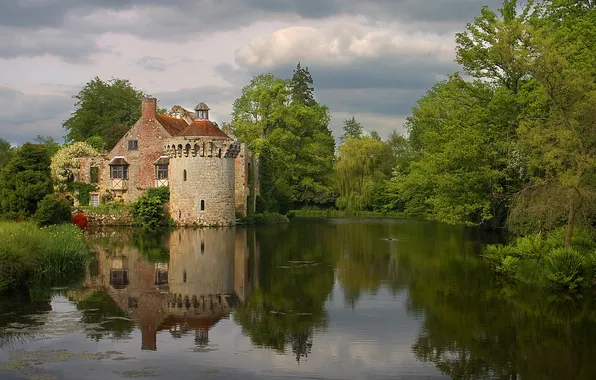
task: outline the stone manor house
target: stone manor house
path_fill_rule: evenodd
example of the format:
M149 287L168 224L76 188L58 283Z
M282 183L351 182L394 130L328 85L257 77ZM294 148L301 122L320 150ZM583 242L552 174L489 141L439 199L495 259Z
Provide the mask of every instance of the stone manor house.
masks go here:
M175 105L167 115L157 114L157 98L144 98L142 104L142 113L140 118L109 152L99 157L85 157L80 159L79 181L96 184L99 190L90 194L90 205L98 205L107 193L126 202L133 202L149 188L167 186L170 190L169 215L179 224L212 225L234 225L238 216L246 215L249 192L249 177L254 178L254 190L251 202L255 201L254 195L258 194L258 161L249 154L246 144L240 142L229 131L225 132L209 119L209 107L203 103L198 104L193 113Z

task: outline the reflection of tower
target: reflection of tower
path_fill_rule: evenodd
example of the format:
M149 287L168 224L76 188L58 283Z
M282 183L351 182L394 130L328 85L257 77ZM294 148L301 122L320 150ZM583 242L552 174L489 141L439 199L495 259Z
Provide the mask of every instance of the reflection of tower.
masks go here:
M228 318L231 310L246 298L250 287L248 261L252 251L248 247L248 232L253 235L254 231L233 228L201 229L197 230L185 229L173 231L166 236L169 247L170 263L149 263L138 247L131 244L129 235L122 235L121 246L117 248L101 248L101 242L97 242L99 281L91 281L101 285L118 306L138 325L142 335L141 349L146 350L157 350L157 332L167 330L176 338L181 338L193 332L195 343L201 347L209 344L209 330L223 318Z
M199 347L203 347L207 346L209 341L208 334L208 329L202 330L204 329L200 329L195 331L195 344Z
M199 345L206 345L208 341L208 330L222 318L227 318L235 296L235 228L218 228L193 230L189 229L182 229L174 231L170 237L169 300L167 304L169 317L165 322L177 325L183 325L195 330L195 342Z

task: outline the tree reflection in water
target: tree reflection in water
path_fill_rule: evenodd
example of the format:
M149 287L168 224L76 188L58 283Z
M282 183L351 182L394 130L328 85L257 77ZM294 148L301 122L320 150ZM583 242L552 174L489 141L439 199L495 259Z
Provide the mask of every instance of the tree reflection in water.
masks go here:
M220 320L231 316L254 345L292 354L298 362L308 356L323 337L323 332L332 324L326 311L332 294L341 294L346 309L358 309L363 301L376 294L405 295L409 314L422 318L422 326L410 348L419 361L432 363L445 375L455 379L596 379L595 347L596 335L596 308L591 294L569 297L546 293L506 283L493 276L485 261L479 256L485 243L500 239L474 230L425 222L336 220L324 221L296 220L291 225L253 228L182 230L144 236L137 231L123 230L112 233L105 231L89 237L99 253L97 262L92 264L83 289L71 289L68 294L82 312L88 336L94 339L127 337L137 325L143 334L141 348L157 350L156 334L164 332L176 337L192 336L198 350L210 346L209 331ZM394 327L389 323L383 329L390 332Z

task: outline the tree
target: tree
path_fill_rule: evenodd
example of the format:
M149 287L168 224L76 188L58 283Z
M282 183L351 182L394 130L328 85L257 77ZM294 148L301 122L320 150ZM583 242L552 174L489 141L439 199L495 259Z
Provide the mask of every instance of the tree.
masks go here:
M491 123L491 102L483 99L492 99L492 89L489 84L480 82L473 84L473 91L469 90L471 85L463 82L457 75L446 81L435 85L424 98L420 99L408 122L410 144L415 151L408 169L403 173L399 173L394 179L399 196L406 204L406 210L412 214L422 215L445 222L456 223L481 224L499 215L499 207L503 189L501 183L507 175L503 168L501 150L498 145L504 138L507 131L496 127L488 128Z
M313 80L309 71L308 67L302 68L299 61L296 68L293 72L293 76L291 80L290 90L291 92L291 100L306 106L311 106L315 104L314 93Z
M14 152L14 148L11 143L10 143L4 139L0 138L0 169L6 165L10 160L11 159Z
M353 118L344 120L343 130L344 132L340 139L342 142L349 138L356 138L354 139L360 138L363 134L362 127L360 123L356 121L355 117L351 117Z
M332 198L332 190L331 175L333 166L334 140L328 126L330 119L328 108L317 103L303 100L309 99L309 90L296 97L296 101L292 101L292 90L301 87L302 75L294 75L297 81L278 78L271 74L262 74L253 78L249 84L243 88L242 96L235 100L232 115L233 134L248 144L250 150L258 156L260 161L259 173L263 199L272 211L285 211L294 204L317 204L328 203Z
M527 74L526 60L529 54L528 48L530 44L525 26L531 16L534 4L532 0L527 2L521 9L521 13L517 14L518 0L504 0L502 9L499 9L500 17L486 6L482 8L480 17L475 18L474 22L467 24L465 31L456 35L457 49L457 62L463 66L467 74L475 78L484 78L506 88L515 94L518 90L520 82Z
M339 148L335 168L335 175L339 197L336 202L339 208L360 211L370 208L375 184L387 179L391 173L393 164L390 147L385 143L368 136L360 138L348 138Z
M101 136L93 136L85 140L85 144L86 143L93 148L99 152L103 151L105 149L106 145L105 141L104 140Z
M88 82L78 94L73 97L76 101L75 110L70 118L63 123L63 127L67 130L67 142L84 141L94 136L99 136L105 141L107 149L111 149L117 142L141 116L141 106L143 97L148 96L141 91L133 87L129 81L124 79L113 79L105 81L97 77ZM164 113L164 109L158 109L158 113Z
M372 130L369 134L370 137L378 141L382 141L382 140L379 134L376 130Z
M35 212L39 201L52 192L52 188L50 176L50 163L45 146L38 144L25 143L3 169L0 175L0 212L6 217L11 218L19 216L27 217L32 216Z
M59 150L60 146L54 139L53 137L49 136L45 136L37 135L36 139L34 140L36 143L44 145L46 149L48 155L50 159L51 159L54 154Z
M596 215L596 112L596 41L596 8L584 8L568 10L566 16L558 6L562 2L558 1L544 9L547 17L553 13L557 15L552 22L546 22L533 33L533 52L535 58L529 66L532 74L540 84L542 90L536 95L535 107L541 111L540 118L524 117L520 126L520 148L526 152L531 179L521 197L537 196L537 192L551 195L537 197L526 205L528 209L535 209L536 202L566 212L567 231L565 238L566 247L571 246L573 231L580 215L584 218ZM517 204L524 205L523 201Z

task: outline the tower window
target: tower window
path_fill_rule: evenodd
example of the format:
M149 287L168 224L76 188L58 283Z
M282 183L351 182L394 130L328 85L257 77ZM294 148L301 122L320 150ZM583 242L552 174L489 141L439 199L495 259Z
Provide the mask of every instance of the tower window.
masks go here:
M128 150L130 151L134 151L138 150L138 140L129 140L128 143Z
M205 201L203 200L201 200L200 206L200 210L203 211L205 210Z
M183 181L187 181L187 172L185 169L183 172Z

